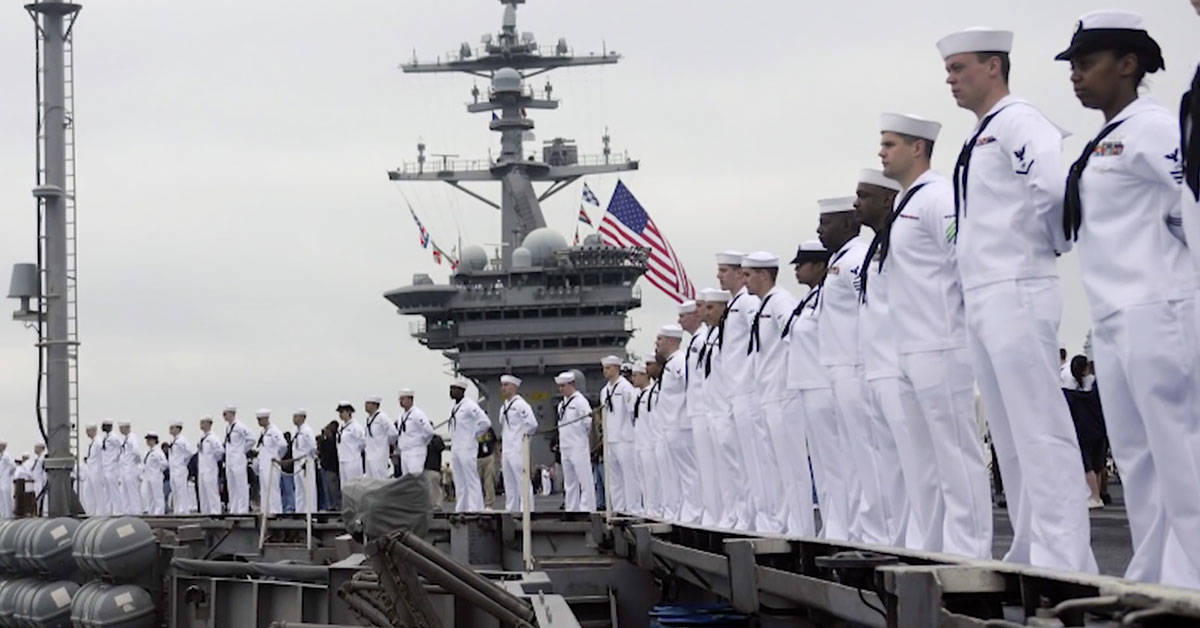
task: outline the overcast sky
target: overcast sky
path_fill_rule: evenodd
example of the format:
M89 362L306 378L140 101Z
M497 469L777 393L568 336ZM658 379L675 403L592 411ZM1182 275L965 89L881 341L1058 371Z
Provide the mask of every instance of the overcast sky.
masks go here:
M127 418L139 433L181 418L194 435L196 419L235 402L247 419L258 406L272 408L281 427L294 407L307 407L318 425L332 419L335 402L380 393L394 417L396 389L410 385L435 421L446 416L445 361L409 337L409 326L380 295L426 271L442 282L449 272L420 247L404 199L408 198L440 244L497 242L499 213L441 184L393 184L385 171L415 157L418 139L432 152L484 158L499 145L483 114L466 114L472 76L403 75L396 66L416 54L428 60L498 29L502 6L493 0L250 3L227 0L192 3L87 1L76 26L82 419ZM622 177L672 241L698 288L712 284L714 250L770 250L784 257L815 232L816 198L851 194L859 168L876 167L877 115L884 110L918 113L945 123L934 166L947 172L974 117L953 105L933 42L948 32L976 24L1016 30L1012 87L1076 135L1066 141L1064 161L1070 161L1099 126L1099 114L1083 110L1071 94L1066 65L1051 60L1067 43L1079 14L1101 7L1139 10L1164 51L1168 70L1149 79L1149 91L1173 109L1200 53L1200 21L1186 0L837 2L666 0L533 0L519 10L518 27L550 45L562 35L578 54L608 46L626 57L618 66L559 71L531 80L540 89L548 77L563 108L535 114L537 140L572 137L586 154L598 153L606 125L616 147L641 160L642 171ZM33 26L18 3L8 3L0 18L0 270L35 258ZM6 321L0 325L0 416L14 451L28 450L34 438L34 332ZM1089 322L1073 254L1062 261L1065 298L1062 342L1077 352ZM644 285L645 305L632 316L639 329L630 349L647 353L655 326L674 316L670 301ZM580 193L577 183L544 206L548 222L571 237ZM618 178L606 175L588 182L605 203ZM495 198L499 186L477 188Z

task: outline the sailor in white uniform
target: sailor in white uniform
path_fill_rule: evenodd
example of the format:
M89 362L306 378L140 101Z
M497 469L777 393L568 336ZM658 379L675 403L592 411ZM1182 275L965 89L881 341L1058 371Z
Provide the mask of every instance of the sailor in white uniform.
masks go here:
M733 296L727 304L723 319L719 322L716 343L720 356L718 375L720 389L729 397L735 436L733 442L718 442L719 447L737 447L742 474L737 481L742 488L739 501L732 506L739 516L734 527L739 530L781 531L784 525L778 516L777 500L766 492L764 461L766 449L771 446L756 437L759 423L764 420L754 381L751 356L747 353L753 321L760 305L759 298L748 293L741 268L743 252L725 251L716 255L718 279L722 289L730 291ZM728 420L719 415L714 424L720 432L728 431L721 425Z
M562 372L554 378L562 399L556 408L560 452L565 494L564 510L590 512L596 509L595 485L593 479L590 455L590 438L592 419L591 409L583 395L576 390L575 375L571 372Z
M500 376L500 392L502 401L498 416L503 446L502 453L502 478L504 483L505 509L510 512L522 512L522 499L528 500L530 510L533 510L532 495L528 493L530 469L526 468L523 457L522 442L536 432L538 425L537 419L531 407L517 391L523 380L510 374Z
M463 379L456 379L450 384L449 393L453 402L448 420L451 438L451 461L456 498L455 512L477 512L485 509L481 483L477 466L478 437L487 432L492 423L476 401L466 396L467 382Z
M171 508L173 514L191 514L197 511L195 486L188 483L188 469L190 458L198 452L186 437L182 435L183 424L179 421L173 421L169 427L169 431L173 438L169 448L168 458Z
M418 407L414 405L414 391L410 389L401 389L398 394L401 413L396 425L397 435L396 447L398 451L401 475L413 474L420 475L424 472L428 445L434 434L433 426L425 413Z
M849 539L850 512L849 477L852 472L847 464L849 447L848 436L836 407L828 373L819 363L818 324L821 285L825 277L830 253L819 240L809 240L800 244L792 261L797 282L810 290L796 304L781 332L781 338L788 343L788 368L787 387L798 395L800 403L792 406L794 415L804 423L822 524L819 536L830 540L844 541Z
M85 433L88 438L86 453L80 469L80 498L86 514L91 515L102 515L106 504L102 494L101 465L101 451L102 441L98 436L98 426L94 422L85 426Z
M237 407L229 405L224 408L222 415L225 422L225 435L223 444L225 457L225 471L228 499L228 513L233 514L245 514L250 512L248 469L247 453L253 448L257 437L247 425L236 418Z
M695 366L688 376L704 378L699 405L707 413L704 421L708 429L708 443L711 450L709 464L712 471L715 494L715 502L711 508L706 502L704 524L712 527L733 530L738 520L737 505L745 501L739 494L746 492L744 486L738 483L738 479L744 476L737 435L732 416L732 406L722 386L723 382L719 375L720 359L717 339L727 304L732 296L728 290L716 288L704 288L699 293L703 320L707 330L699 342L700 347ZM697 438L698 459L702 456L700 442Z
M1070 170L1064 204L1064 226L1068 239L1077 237L1083 283L1091 306L1096 375L1103 399L1105 421L1115 461L1121 473L1134 550L1126 578L1200 589L1200 436L1200 346L1194 326L1196 271L1182 232L1179 190L1184 175L1180 157L1178 118L1163 106L1138 92L1143 76L1165 67L1159 45L1147 34L1140 15L1121 11L1099 11L1084 15L1068 49L1055 58L1070 61L1075 94L1086 108L1099 110L1104 116L1103 126Z
M1179 125L1181 133L1181 149L1180 153L1183 170L1183 179L1181 187L1181 209L1183 228L1196 267L1200 271L1200 63L1197 63L1189 88L1181 100L1179 116ZM1196 310L1197 333L1200 333L1200 309ZM1193 0L1192 5L1200 16L1200 2Z
M317 510L316 482L317 478L317 448L316 435L313 429L307 422L307 411L301 407L293 412L292 421L295 428L292 444L292 452L294 483L293 482L295 513L311 513Z
M121 443L119 460L120 478L120 502L121 514L138 515L144 513L140 490L141 468L143 454L141 440L136 434L131 431L131 424L127 421L119 421L118 430L121 435Z
M30 460L30 473L32 480L32 491L37 498L37 511L40 517L46 515L46 497L45 492L47 476L45 468L45 459L46 445L40 441L35 443L33 455Z
M7 450L7 443L0 440L0 519L7 519L12 517L14 504L13 489L13 479L16 469L16 462L12 456ZM96 427L92 426L93 434Z
M757 392L762 403L764 423L760 428L758 437L768 445L768 466L773 469L772 476L777 480L768 483L768 489L775 493L779 519L790 536L812 537L816 532L803 412L797 412L798 395L787 387L787 346L782 336L782 332L798 302L793 295L776 283L779 266L778 256L765 251L747 254L741 266L748 290L762 301L753 322L747 350L753 357Z
M692 439L692 449L695 468L692 474L698 480L695 498L701 514L699 522L706 526L715 526L722 515L723 509L720 503L720 492L717 477L718 469L709 413L705 401L703 362L706 344L711 330L704 317L704 303L699 300L686 300L678 306L678 323L690 336L683 346L685 361L686 410L687 421Z
M868 405L871 411L877 463L881 470L893 469L880 478L885 495L894 496L892 509L899 514L892 524L890 545L934 552L941 547L942 502L936 484L936 468L929 456L934 444L910 389L902 383L890 303L891 266L883 264L888 255L894 207L901 184L876 170L861 170L856 190L855 208L859 221L874 232L863 265L860 283L859 337L868 392Z
M634 450L637 457L637 474L640 480L641 503L635 503L634 514L645 516L656 516L661 507L661 492L655 453L655 440L651 416L656 382L649 377L647 365L643 360L632 365L631 383L636 390L631 421L634 437Z
M387 415L380 408L381 400L380 396L369 396L364 404L364 408L366 416L364 427L366 436L365 447L365 473L368 478L382 478L391 477L390 460L390 445L396 442L398 436L395 425Z
M221 437L212 431L213 420L212 416L205 416L200 419L199 424L202 434L197 443L197 484L199 499L199 513L204 514L222 514L222 506L220 495L218 475L220 471L219 464L224 455L224 447Z
M930 169L929 157L941 125L934 121L903 114L884 114L881 119L881 158L884 174L904 186L894 206L886 257L891 330L895 333L903 394L915 402L914 414L924 422L931 441L919 455L934 466L936 503L922 505L927 495L910 487L909 497L915 514L927 511L931 528L925 549L980 558L991 558L992 518L988 472L975 425L973 368L966 349L965 318L953 238L954 232L953 190L948 179Z
M167 457L160 445L157 432L151 430L146 432L145 439L147 448L142 460L142 485L141 490L143 502L146 506L146 513L152 515L162 515L166 513L166 505L164 489L165 472L169 469Z
M1091 550L1086 487L1080 450L1058 378L1058 329L1062 306L1055 256L1070 249L1062 230L1062 204L1065 176L1061 155L1062 132L1031 104L1008 93L1008 71L1012 32L972 29L948 35L937 43L956 104L975 113L978 124L964 144L955 169L957 257L964 295L969 350L1014 524L1014 539L1005 560L1042 567L1094 572L1098 570Z
M634 387L621 373L622 360L618 357L611 355L601 359L602 371L606 382L600 393L600 401L604 418L604 431L607 447L605 459L607 476L605 483L612 510L618 513L634 512L634 505L640 501L639 479L637 471L632 419L636 394Z
M818 332L820 363L828 369L836 405L846 430L849 458L854 463L849 485L851 505L851 540L882 545L891 543L893 526L902 514L894 509L894 495L886 495L880 478L894 475L898 469L880 469L876 447L878 439L873 429L872 413L867 402L868 397L859 339L859 277L869 241L859 235L860 225L854 211L853 196L818 200L820 214L818 230L819 239L833 253L821 289Z
M661 442L665 445L665 456L670 474L663 473L664 518L670 521L688 524L699 523L703 507L695 457L695 451L687 405L687 357L682 342L684 331L677 323L660 326L656 339L655 350L656 358L663 366L663 372L659 379L659 397L653 420L660 433Z
M260 511L270 516L282 512L281 488L281 478L282 470L279 465L287 446L281 430L270 421L270 410L265 408L256 411L256 418L262 431L257 440L255 461L260 490Z
M341 422L337 430L336 439L339 470L339 479L340 487L344 490L349 483L362 478L364 474L363 457L365 446L365 431L360 422L352 417L356 409L347 401L341 401L336 409Z
M104 419L101 424L100 486L101 490L97 494L105 505L102 514L111 515L122 514L123 510L122 496L120 482L120 460L121 448L123 440L119 434L113 430L114 422L110 419Z

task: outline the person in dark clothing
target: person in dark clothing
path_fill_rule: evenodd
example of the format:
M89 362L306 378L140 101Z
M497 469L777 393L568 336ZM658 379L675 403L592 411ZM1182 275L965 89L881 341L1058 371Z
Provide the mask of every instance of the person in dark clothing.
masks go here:
M424 474L429 485L429 490L432 508L436 511L442 510L442 504L445 498L442 488L441 462L443 452L445 448L444 440L439 435L434 434L427 447L424 469Z
M1083 460L1086 481L1091 492L1089 499L1089 508L1096 509L1105 506L1101 494L1101 478L1106 467L1107 457L1107 437L1099 395L1089 362L1084 355L1075 355L1070 362L1071 379L1065 383L1064 393L1073 421Z
M339 463L337 451L337 439L338 421L332 421L325 426L317 437L318 477L318 509L324 511L341 509L341 495L339 473Z

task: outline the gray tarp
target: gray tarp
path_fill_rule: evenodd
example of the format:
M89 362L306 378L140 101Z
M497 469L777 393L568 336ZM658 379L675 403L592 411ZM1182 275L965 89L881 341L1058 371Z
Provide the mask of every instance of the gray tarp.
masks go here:
M369 539L378 538L398 529L403 529L423 537L427 535L431 511L428 483L422 475L406 475L399 478L354 480L342 488L343 509L342 518L347 531L355 534L362 533Z
M288 563L244 562L173 558L171 564L173 568L188 573L210 576L253 576L278 578L288 580L297 580L311 582L327 582L329 567L322 566Z

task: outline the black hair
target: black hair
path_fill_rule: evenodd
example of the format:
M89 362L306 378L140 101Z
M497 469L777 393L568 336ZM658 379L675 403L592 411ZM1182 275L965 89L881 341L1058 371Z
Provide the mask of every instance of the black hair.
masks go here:
M1072 376L1076 381L1080 389L1083 390L1083 378L1087 375L1088 359L1083 355L1076 355L1071 360L1070 365L1070 369Z
M1011 68L1010 54L1006 52L990 51L984 52L976 52L978 62L986 62L991 57L999 57L1002 76L1006 85L1008 85Z

